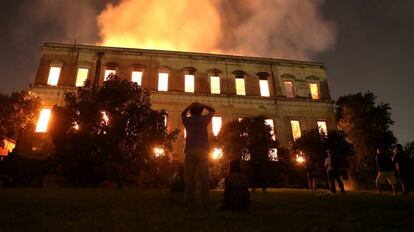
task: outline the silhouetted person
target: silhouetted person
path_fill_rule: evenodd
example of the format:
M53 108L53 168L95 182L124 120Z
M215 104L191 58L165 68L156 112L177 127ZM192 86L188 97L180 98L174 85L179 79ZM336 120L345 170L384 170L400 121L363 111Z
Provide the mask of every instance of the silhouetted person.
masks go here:
M247 177L241 173L240 162L239 160L231 162L229 174L226 178L225 181L224 196L224 200L223 204L219 209L242 210L246 210L249 208L250 200L250 194L248 189L249 185Z
M308 183L309 191L315 193L317 192L317 168L315 162L315 155L313 154L311 154L306 162L305 166L307 174Z
M209 208L209 153L210 145L207 128L215 112L213 108L197 102L194 102L182 111L181 118L186 130L185 159L185 166L184 170L185 174L185 199L187 207L191 209L194 207L194 200L195 178L196 169L198 169L200 177L201 192L202 204L204 208ZM203 109L208 111L208 115L202 115ZM189 117L186 116L190 113Z
M376 180L376 184L379 195L382 191L382 185L386 184L387 182L391 185L394 196L395 194L395 190L396 178L394 170L394 165L390 156L390 155L386 154L383 148L377 148L376 161L378 172L378 174Z
M173 175L171 181L171 191L174 192L184 192L184 188L185 184L184 179L184 170L182 166L179 166L176 171Z
M394 148L394 154L392 159L395 166L396 173L399 179L401 186L403 194L409 194L409 185L410 167L408 155L403 151L403 148L401 144L396 144Z
M341 179L339 170L338 169L338 164L337 160L333 156L329 150L327 151L328 155L325 160L325 165L329 182L330 190L332 193L336 193L336 189L335 182L337 182L342 193L345 193L344 186L344 185Z

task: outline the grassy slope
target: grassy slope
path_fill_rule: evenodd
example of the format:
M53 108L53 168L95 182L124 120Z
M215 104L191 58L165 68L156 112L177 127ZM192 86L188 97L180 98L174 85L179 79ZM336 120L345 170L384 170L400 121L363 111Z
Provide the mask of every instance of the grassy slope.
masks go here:
M252 206L250 212L223 212L215 210L208 212L197 211L189 213L183 210L183 194L173 194L163 189L140 190L136 189L125 190L103 189L0 189L0 231L146 231L150 230L163 231L337 231L414 231L414 197L385 195L379 196L372 193L349 193L345 195L311 194L301 190L274 190L265 194L260 191L252 195ZM213 191L212 198L214 205L218 206L223 193L218 191Z

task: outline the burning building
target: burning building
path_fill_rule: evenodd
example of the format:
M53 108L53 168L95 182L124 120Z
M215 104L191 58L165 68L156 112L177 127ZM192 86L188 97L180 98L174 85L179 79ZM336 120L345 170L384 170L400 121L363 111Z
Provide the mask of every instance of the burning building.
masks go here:
M333 102L330 97L326 74L325 64L314 62L276 59L186 52L136 49L83 45L47 43L41 47L42 54L39 67L31 90L42 98L42 107L34 134L21 146L25 154L30 154L34 157L49 153L51 149L50 140L47 133L53 105L63 105L65 92L74 92L87 80L99 85L112 73L116 74L121 78L130 80L151 91L153 108L164 109L168 112L167 125L168 129L178 128L184 131L180 118L181 111L190 103L196 101L213 106L217 110L210 126L211 133L217 136L222 125L229 121L248 116L263 115L267 118L266 122L272 127L281 144L285 146L293 139L301 136L302 131L314 128L326 130L336 127L333 109ZM173 152L182 160L185 133L183 133L173 146Z

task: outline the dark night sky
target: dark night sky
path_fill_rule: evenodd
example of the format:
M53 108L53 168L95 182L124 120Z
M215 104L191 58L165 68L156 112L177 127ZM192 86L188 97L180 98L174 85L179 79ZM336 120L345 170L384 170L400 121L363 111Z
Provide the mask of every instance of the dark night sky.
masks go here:
M414 126L412 122L414 114L414 95L412 91L414 87L414 24L414 1L410 0L327 0L323 9L324 16L335 23L337 28L337 39L335 48L317 56L312 60L326 62L328 69L328 77L331 93L334 98L346 94L369 90L377 94L379 102L390 103L392 108L392 117L395 122L393 129L395 134L401 143L414 140ZM45 42L73 42L76 33L79 33L79 43L95 43L98 39L98 31L95 17L104 7L107 1L101 0L85 0L78 4L69 5L72 1L30 0L16 0L2 3L0 18L0 70L2 74L0 88L0 92L6 93L26 88L33 80L39 60L40 52L39 46Z

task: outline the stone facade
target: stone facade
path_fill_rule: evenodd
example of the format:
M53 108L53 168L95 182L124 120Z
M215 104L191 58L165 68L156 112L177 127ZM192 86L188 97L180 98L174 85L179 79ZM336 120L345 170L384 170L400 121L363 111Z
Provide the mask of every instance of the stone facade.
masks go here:
M216 115L222 117L223 123L246 116L263 115L273 120L274 128L282 145L287 146L292 137L291 120L299 120L301 131L317 127L317 121L322 121L326 123L328 130L336 127L334 118L333 105L329 92L326 75L326 69L323 63L263 58L166 51L137 49L117 48L94 46L47 43L41 47L42 53L39 67L31 90L41 96L43 107L51 107L64 104L64 93L76 91L75 84L79 68L88 69L87 79L94 83L101 84L104 80L105 70L114 70L119 77L131 80L132 71L137 70L142 72L142 87L152 90L152 102L155 109L165 109L168 113L168 129L178 128L184 130L179 115L184 108L193 101L198 101L213 106L216 110ZM47 137L47 133L36 133L30 147L33 153L38 153L42 151L42 146L37 146ZM168 73L168 91L158 91L158 73ZM49 86L48 81L51 67L60 67L57 85ZM184 74L194 75L194 92L185 92ZM183 154L184 136L180 136L172 150L181 160ZM218 76L220 80L220 94L211 94L211 76ZM236 90L236 78L243 78L245 86L245 95L237 95ZM259 80L266 80L269 91L269 96L261 96ZM316 99L311 98L310 83L316 84L319 93ZM293 96L287 97L285 82L291 83Z

